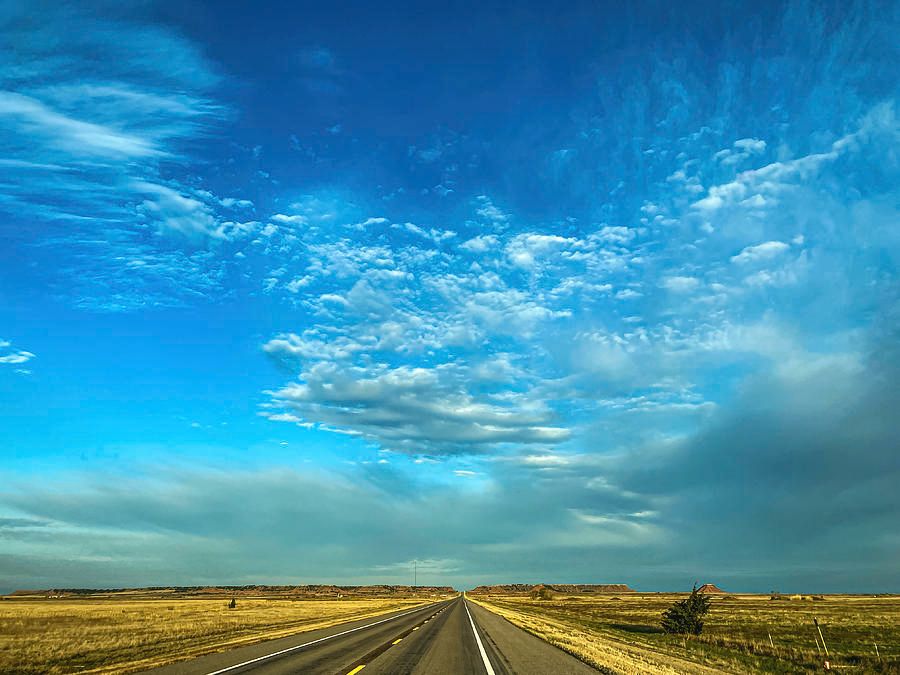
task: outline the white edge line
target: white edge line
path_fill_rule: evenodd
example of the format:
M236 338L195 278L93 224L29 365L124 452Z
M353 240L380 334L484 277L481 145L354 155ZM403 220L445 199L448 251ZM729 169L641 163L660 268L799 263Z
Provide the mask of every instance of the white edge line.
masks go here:
M487 656L483 645L465 600L464 599L464 604L477 644L478 648L488 675L496 675Z
M331 635L265 655L240 663L218 670L206 674L209 675L217 675L224 673L255 663L297 650L322 642L351 633L378 625L385 622L393 620L428 607L428 604L375 622L347 630ZM440 603L434 603L430 606L433 606Z

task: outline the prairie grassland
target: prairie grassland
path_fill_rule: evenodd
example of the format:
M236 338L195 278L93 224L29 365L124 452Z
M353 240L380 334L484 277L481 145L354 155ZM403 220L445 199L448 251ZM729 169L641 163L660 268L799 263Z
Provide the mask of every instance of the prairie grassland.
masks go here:
M822 628L832 667L841 672L874 673L900 673L900 597L842 596L818 596L822 600L800 599L771 600L768 595L740 595L714 596L702 636L684 638L663 633L659 627L661 613L683 594L624 594L617 596L563 596L548 600L533 600L527 597L506 595L479 595L467 597L604 671L611 673L793 673L821 671L826 657L822 647L817 645L818 633L812 619L817 617Z
M303 600L238 598L236 609L227 608L228 598L212 599L5 599L0 602L0 673L97 673L130 672L258 641L326 627L350 620L423 604L425 599Z

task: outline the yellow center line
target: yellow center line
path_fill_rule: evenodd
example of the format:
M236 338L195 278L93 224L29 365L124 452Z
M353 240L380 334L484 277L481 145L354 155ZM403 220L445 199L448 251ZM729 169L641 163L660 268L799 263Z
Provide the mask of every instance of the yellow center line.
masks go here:
M358 666L352 670L347 673L347 675L355 675L355 674L360 672L364 667L365 669L365 664Z
M393 645L395 645L398 644L401 640L402 642L402 638L400 638L396 640L391 644Z
M414 627L413 630L414 631L420 630L419 629L418 625L417 627Z

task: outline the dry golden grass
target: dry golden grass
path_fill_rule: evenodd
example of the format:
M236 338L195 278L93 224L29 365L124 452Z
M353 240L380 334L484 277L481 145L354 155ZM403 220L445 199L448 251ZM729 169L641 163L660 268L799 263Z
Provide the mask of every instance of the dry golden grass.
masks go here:
M228 599L7 599L0 601L0 673L99 673L130 672L258 641L326 627L347 621L423 604L424 599L306 600L267 599L238 599L236 609L227 608Z
M565 596L543 601L520 596L468 596L514 623L606 671L617 673L696 673L729 672L799 673L821 671L826 657L816 645L816 631L812 617L819 618L830 653L829 661L841 672L872 673L900 673L900 597L842 596L772 600L766 595L715 596L702 636L689 638L667 635L658 627L661 612L682 596L673 594L586 595Z
M674 675L680 673L687 673L699 675L711 675L721 671L652 650L646 647L607 637L600 638L596 633L582 628L569 621L561 621L545 616L537 616L527 611L518 611L510 607L508 602L502 605L488 601L482 596L466 596L472 601L504 617L514 624L566 651L604 672L625 675Z

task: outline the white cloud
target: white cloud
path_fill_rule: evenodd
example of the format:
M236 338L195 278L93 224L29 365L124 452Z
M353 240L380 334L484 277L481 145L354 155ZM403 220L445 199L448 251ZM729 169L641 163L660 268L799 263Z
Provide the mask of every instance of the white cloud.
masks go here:
M308 422L315 422L337 432L357 434L378 442L384 448L407 453L429 455L468 452L483 452L495 445L506 443L556 443L568 438L569 430L551 424L552 412L536 398L519 397L512 403L480 399L465 389L465 371L455 364L448 363L429 368L404 366L395 367L377 366L365 368L327 361L320 361L303 370L300 383L288 385L272 394L271 407L276 415L287 411ZM282 345L269 345L271 351Z
M360 231L364 231L374 225L386 224L390 222L386 217L369 217L363 221L352 224L348 224L346 227Z
M893 134L896 124L893 107L889 105L878 105L860 121L856 131L849 133L833 142L827 151L809 154L795 159L773 162L763 167L742 172L731 182L711 187L706 197L693 203L693 208L706 212L711 212L737 203L752 195L772 196L778 194L787 187L797 182L809 181L825 166L858 148L860 140L877 133ZM759 142L754 146L751 139L743 139L754 148L760 148Z
M231 221L223 222L219 220L210 204L197 198L189 196L167 186L143 181L136 181L131 185L136 192L146 197L138 207L138 211L158 226L161 232L166 233L174 232L189 238L207 237L228 240L246 236L255 228L256 222L238 223Z
M505 225L509 220L510 216L495 205L489 197L485 195L481 195L476 198L477 205L476 213L483 219L495 225Z
M734 147L743 151L755 154L760 154L765 151L767 145L765 141L763 140L752 138L743 138L745 139L740 139L734 142Z
M506 246L506 254L510 262L515 266L526 269L532 269L540 265L542 259L551 261L554 256L564 256L566 251L583 245L578 239L562 237L557 235L548 235L532 233L523 233L513 237Z
M284 224L301 225L307 224L308 218L303 215L290 215L277 213L273 215L270 220L275 222Z
M0 92L0 119L5 118L21 133L39 143L44 143L48 149L54 149L80 156L91 155L107 159L121 159L151 157L165 154L152 140L122 132L112 127L79 120L58 112L36 99L11 92Z
M662 282L662 286L669 291L676 293L688 293L698 288L701 282L694 277L676 275L664 278Z
M496 235L479 235L460 244L459 248L470 253L484 253L497 247L499 239Z
M426 230L411 222L407 222L402 224L393 224L392 227L396 229L403 229L409 232L438 244L448 239L454 238L457 232L432 228Z
M746 264L759 262L773 259L790 248L789 244L779 241L769 241L757 245L745 247L739 254L731 257L731 262L737 264Z
M637 233L635 229L621 226L607 226L601 228L596 234L597 238L604 242L622 245L630 244L634 239Z
M239 208L244 209L249 208L253 208L254 204L251 200L234 198L227 197L229 198L222 198L218 200L221 205L227 208Z
M285 286L286 290L291 293L295 294L312 283L313 279L312 275L306 275L302 277L296 277Z
M35 357L35 354L27 351L17 351L12 353L0 356L0 364L20 364L28 362Z

